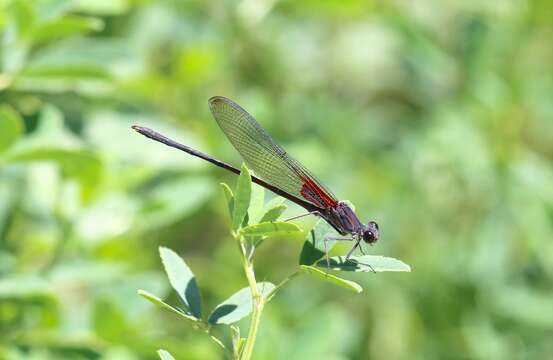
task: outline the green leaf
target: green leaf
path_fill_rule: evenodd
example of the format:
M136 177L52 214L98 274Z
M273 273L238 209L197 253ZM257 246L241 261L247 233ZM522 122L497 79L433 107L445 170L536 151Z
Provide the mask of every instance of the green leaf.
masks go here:
M33 28L31 35L36 44L44 43L51 40L84 33L92 31L99 31L103 29L103 21L97 18L89 18L77 16L66 16L66 17L49 22L43 23Z
M161 360L175 360L175 359L168 351L161 349L160 348L157 352Z
M241 169L241 173L238 180L237 186L235 191L233 215L232 220L232 229L236 231L242 223L247 213L249 207L251 195L251 176L249 171L245 164L243 164Z
M211 324L226 324L228 325L236 322L249 315L252 310L252 296L250 287L245 287L234 294L226 300L218 305L209 316L208 321ZM265 298L276 286L269 282L261 282L256 284L258 289Z
M97 185L102 169L102 163L97 155L87 150L69 150L45 146L46 147L20 148L16 145L17 151L9 152L6 160L10 162L50 161L57 163L62 169L65 176L71 177L76 179L82 183L92 186Z
M62 17L73 10L74 0L44 0L36 2L36 12L40 15L40 19L53 19Z
M24 129L23 122L19 114L11 107L7 105L0 105L0 152L4 151L14 144L23 133Z
M244 236L279 236L288 235L302 231L296 224L285 222L264 222L262 223L256 224L245 227L241 229L240 233Z
M263 214L264 203L264 199L265 195L264 188L252 182L252 187L250 205L248 211L249 224L254 224L259 222Z
M23 0L13 1L13 20L14 20L20 37L23 37L31 28L36 19L35 7L33 6L33 2Z
M111 75L107 70L95 65L81 64L62 65L58 66L54 65L50 66L46 65L42 66L29 66L20 74L24 78L45 78L45 80L51 80L48 78L73 78L82 80L85 79L100 79L111 80ZM24 89L29 88L23 85L20 87L18 82L17 87L19 89Z
M260 221L261 222L273 222L277 220L287 208L287 206L283 204L281 204L273 207L266 211L265 213L262 217Z
M300 271L303 273L310 274L329 282L343 287L358 293L362 292L362 287L358 284L352 281L346 280L336 276L320 270L314 267L305 265L300 265Z
M195 323L200 320L168 304L163 301L158 297L144 290L140 289L137 292L138 294L154 304L165 310L171 311L172 312L191 322Z
M114 75L118 74L118 65L123 61L129 61L130 45L121 39L101 37L74 37L63 41L53 42L33 53L23 69L19 72L16 80L13 85L14 89L25 91L35 91L51 93L57 93L69 91L73 91L79 94L98 95L112 93L114 85L112 81Z
M322 219L320 219L315 226L309 233L305 241L300 255L299 264L302 265L313 265L320 259L325 256L325 249L324 238L329 234L335 233L333 228L328 223ZM335 245L336 241L327 241L327 249L328 253Z
M194 275L182 258L173 251L164 247L160 247L159 250L162 261L170 282L173 288L190 312L191 315L198 319L201 319L201 303L200 292Z
M381 256L369 255L362 256L351 256L346 263L345 256L334 257L330 258L330 269L343 271L364 272L411 272L410 266L401 261L394 258ZM322 260L317 263L317 266L326 268L327 266L326 260Z
M283 197L279 196L276 196L274 197L266 203L265 208L266 209L268 210L279 205L281 205L283 204L285 200Z
M7 162L52 161L58 164L61 168L65 176L76 178L82 183L87 185L91 188L96 187L99 181L103 167L102 161L99 156L85 148L81 140L63 126L63 115L56 107L48 105L43 108L40 116L39 126L35 132L31 135L23 137L6 152L3 161Z
M233 216L234 200L234 195L232 191L228 185L224 183L220 183L220 185L224 193L227 203L231 217Z

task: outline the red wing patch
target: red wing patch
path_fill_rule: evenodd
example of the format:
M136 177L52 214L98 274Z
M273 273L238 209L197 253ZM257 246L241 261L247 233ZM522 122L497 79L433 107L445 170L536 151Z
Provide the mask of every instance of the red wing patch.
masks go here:
M314 181L305 177L301 177L304 182L300 191L300 193L305 199L318 206L322 208L326 208L330 207L335 208L337 205L337 201L331 196L317 185Z

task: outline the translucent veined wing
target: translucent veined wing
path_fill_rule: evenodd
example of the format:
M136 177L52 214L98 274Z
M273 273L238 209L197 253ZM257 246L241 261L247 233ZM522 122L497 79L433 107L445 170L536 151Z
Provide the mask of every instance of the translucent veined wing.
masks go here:
M278 145L250 114L233 101L224 97L216 96L209 100L210 109L216 121L231 143L241 155L248 166L263 180L298 198L303 199L322 209L336 206L338 202L333 194L327 189L306 169L294 159L288 155L284 149Z

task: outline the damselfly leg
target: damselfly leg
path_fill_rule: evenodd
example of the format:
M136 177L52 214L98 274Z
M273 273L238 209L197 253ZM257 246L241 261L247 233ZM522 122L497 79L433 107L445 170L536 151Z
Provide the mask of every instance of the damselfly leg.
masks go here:
M327 265L327 269L330 268L330 264L328 246L328 241L351 241L353 240L352 236L338 236L328 235L323 238L323 241Z
M289 218L282 220L284 222L288 222L292 220L298 219L306 216L313 215L319 215L319 211L313 211L311 212L305 213L300 215Z
M345 262L347 262L350 260L349 259L357 247L360 251L363 255L366 255L364 251L363 250L361 243L361 239L359 239L354 245L351 250L350 250L346 256ZM376 272L373 267L369 264L363 263L356 261L355 262L369 267L373 273L377 273Z
M356 241L356 243L354 245L347 254L346 257L346 262L347 262L353 253L360 244L361 238L358 238Z

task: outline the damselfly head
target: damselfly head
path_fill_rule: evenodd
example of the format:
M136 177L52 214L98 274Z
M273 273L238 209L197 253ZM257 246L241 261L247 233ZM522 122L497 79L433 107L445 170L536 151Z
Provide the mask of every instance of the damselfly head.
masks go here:
M369 221L367 225L365 227L363 234L363 240L367 243L371 244L376 242L379 238L379 227L377 223L373 221Z

